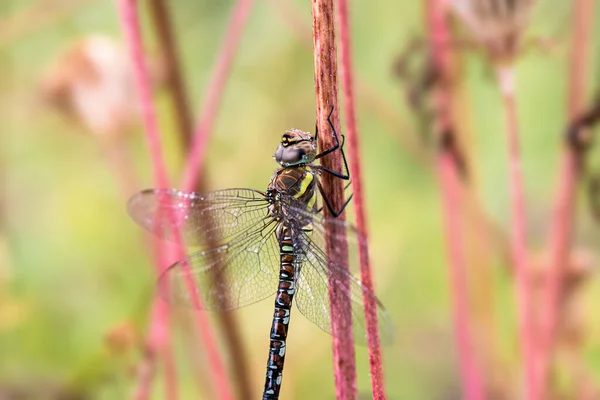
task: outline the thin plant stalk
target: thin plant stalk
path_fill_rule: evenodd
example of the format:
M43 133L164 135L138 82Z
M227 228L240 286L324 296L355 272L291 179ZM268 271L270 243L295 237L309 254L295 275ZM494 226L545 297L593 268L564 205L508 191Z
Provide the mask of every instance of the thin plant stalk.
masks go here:
M168 400L174 400L178 398L175 367L172 363L173 357L169 331L166 324L156 324L152 323L144 349L144 356L143 360L137 367L137 375L138 381L132 399L139 400L143 400L151 398L151 392L152 382L156 373L157 356L162 355L164 361L165 371L165 398ZM152 306L151 321L168 321L169 317L168 307L166 303L159 301L154 301Z
M518 326L518 334L521 344L523 365L525 398L529 400L540 400L540 394L535 381L535 353L536 335L530 280L530 271L528 267L528 254L527 250L525 196L519 144L519 130L516 105L516 98L513 66L505 65L500 65L497 72L499 89L502 97L506 121L507 148L511 211L511 244L515 281L515 293L517 302Z
M166 0L150 0L150 10L155 28L162 56L161 61L164 65L167 86L172 100L175 118L182 141L182 145L184 149L188 149L191 145L193 126L193 119L188 99L188 94L181 70L179 55L177 49L177 43L168 5Z
M191 190L195 185L198 175L202 172L209 134L212 129L224 90L243 31L253 5L253 0L237 0L228 25L225 38L212 72L209 86L194 134L183 177L182 186L185 190Z
M386 123L394 134L392 138L400 143L403 151L407 152L416 160L425 164L430 161L426 152L419 144L410 128L402 119L398 114L395 107L389 104L366 79L357 74L355 78L355 82L359 101L368 109ZM286 20L286 27L297 36L300 41L304 44L312 46L310 25L304 24L304 19L299 15L299 11L290 0L269 0L277 9L282 18Z
M346 135L348 139L348 152L352 182L353 197L357 228L362 235L363 242L359 247L359 254L362 283L370 292L374 292L374 288L371 270L369 263L368 234L362 185L362 174L359 150L359 140L357 128L353 87L353 75L349 23L348 0L338 0L338 7L340 42L340 56L341 64L340 73L342 81L344 107L346 119ZM380 341L378 326L376 303L374 298L364 293L364 304L371 376L371 382L373 399L380 400L386 400Z
M468 303L468 289L466 275L466 259L461 235L462 229L460 221L462 212L460 197L461 189L459 158L456 147L456 130L453 125L451 99L451 64L450 33L446 22L447 4L445 0L429 0L426 4L427 19L434 64L440 77L439 86L436 92L436 114L441 146L438 152L436 164L440 182L444 215L445 234L448 250L455 339L457 344L463 394L467 400L481 400L485 398L482 377L473 352L474 346Z
M155 187L164 188L168 187L169 182L162 153L162 148L155 107L153 102L151 85L144 55L140 25L137 12L137 0L120 0L118 4L122 26L131 56L134 74L142 111L142 116L152 161L153 174ZM214 382L223 400L232 398L229 388L229 384L223 363L217 351L216 341L213 336L207 316L203 313L197 313L197 320L210 364ZM153 307L157 312L153 313L150 332L153 333L168 325L168 309L165 305L164 309ZM157 250L159 262L163 261L164 249L160 245ZM142 386L149 386L151 381L145 381ZM137 392L150 393L143 388ZM165 343L158 343L157 347L162 347ZM166 377L175 376L167 372ZM172 394L168 394L168 398L173 398ZM160 336L166 339L167 335ZM196 292L191 290L192 295Z
M335 13L333 0L312 0L313 34L317 123L320 133L318 138L320 149L330 149L335 143L328 120L332 108L331 120L336 131L340 133L337 78L337 56L335 36ZM334 373L337 400L356 400L356 372L351 315L345 311L351 308L348 296L339 295L339 293L349 294L349 279L329 284L329 295L331 306L331 320L333 340ZM325 250L329 257L342 265L347 265L348 249L345 232L339 224L327 224L325 235ZM344 204L344 185L340 179L335 178L329 174L322 174L321 181L326 195L330 200L334 209L340 210ZM343 171L342 161L340 152L334 152L320 159L323 167L336 171ZM324 207L325 216L332 216L328 208ZM337 219L344 220L345 216L343 212Z
M152 161L153 175L153 182L159 187L167 187L168 179L162 155L162 149L160 135L152 97L152 92L148 70L144 58L140 28L137 13L137 5L135 0L120 0L119 5L119 12L123 29L132 60L134 74L142 111L142 117ZM155 335L149 335L147 340L144 359L139 367L138 376L138 385L133 398L137 400L149 399L155 368L157 349L163 346L164 342L157 342ZM168 325L168 308L154 300L151 327L157 326ZM157 266L162 260L162 252L159 247L157 258ZM170 399L175 398L168 392L165 396ZM160 339L166 339L165 335Z
M167 78L167 83L174 107L174 113L181 138L181 144L184 150L189 152L193 144L193 119L188 100L188 96L178 57L174 30L169 13L168 4L163 0L151 0L151 10L164 59ZM239 325L233 313L218 313L216 317L219 323L226 348L234 362L232 366L233 377L239 398L243 399L252 397L252 391L246 350L240 335ZM242 30L239 24L247 19L249 8L245 8L245 17L241 20L235 17L229 25L223 47L217 62L216 71L230 70L233 59L237 46L227 45L239 41ZM217 104L211 111L215 112L218 108L219 100L225 87L225 81L229 74L225 72L216 75L220 78L215 84L216 79L211 79L213 86L209 91L209 98L206 104ZM185 190L194 190L202 192L204 188L202 176L205 174L196 171L195 176L191 176L189 184L195 183L194 187L186 187ZM208 138L212 125L198 132ZM203 112L204 119L209 118L211 125L215 115L208 116ZM209 227L210 221L201 221ZM207 143L205 138L197 143ZM217 245L212 242L208 245Z
M540 323L539 330L540 334L537 371L538 384L543 396L547 388L554 343L556 334L560 296L567 267L574 225L576 189L582 170L582 153L572 146L565 142L562 152L559 170L559 176L549 236L549 268L540 308ZM594 2L590 0L578 0L573 2L572 25L572 38L569 77L569 84L568 117L570 122L576 120L583 111L586 94L586 86L589 76L590 54L594 9Z

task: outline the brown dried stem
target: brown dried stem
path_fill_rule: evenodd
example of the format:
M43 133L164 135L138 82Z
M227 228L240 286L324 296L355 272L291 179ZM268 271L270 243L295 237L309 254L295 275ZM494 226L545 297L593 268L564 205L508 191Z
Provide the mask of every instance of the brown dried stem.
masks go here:
M321 150L331 148L335 143L328 121L328 116L334 107L331 120L338 133L340 126L338 108L337 65L337 57L335 37L335 13L333 0L312 0L313 34L317 120L319 131L319 145ZM349 296L342 296L337 293L349 293L349 279L344 281L330 282L329 291L331 306L334 366L336 390L336 398L343 400L354 400L356 396L356 372L351 318L349 313L343 311L350 309ZM330 258L341 265L347 265L348 249L344 231L340 225L327 224L325 240L326 252ZM320 179L326 194L335 210L341 210L344 204L344 185L342 181L325 172ZM321 159L322 166L335 171L343 171L341 153L336 151ZM332 217L328 208L324 206L324 215ZM337 218L342 220L345 218L343 213Z
M160 60L164 68L165 78L169 93L172 98L174 114L182 140L182 145L184 149L189 149L191 142L191 137L193 129L193 119L188 99L188 95L181 70L178 51L177 50L177 42L171 20L170 13L168 6L165 0L150 0L150 10L154 25L161 55Z

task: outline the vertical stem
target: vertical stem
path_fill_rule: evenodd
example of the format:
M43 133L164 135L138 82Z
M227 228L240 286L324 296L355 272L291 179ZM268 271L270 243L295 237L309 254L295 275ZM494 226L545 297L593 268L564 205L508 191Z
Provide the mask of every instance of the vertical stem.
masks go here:
M335 37L335 13L333 0L312 0L313 32L316 104L317 108L317 123L319 131L319 145L322 150L334 146L334 139L327 118L333 106L332 123L338 133L340 128L339 117L337 78L337 57ZM351 317L347 310L351 308L348 296L341 296L337 293L349 293L349 280L335 283L330 282L329 291L331 305L334 367L337 400L354 400L356 396L356 374ZM338 225L326 225L325 246L329 259L347 266L348 252L347 243L344 239L345 231ZM321 182L334 209L340 210L344 203L344 186L341 180L324 173L321 178ZM341 152L334 152L320 159L324 167L337 171L343 171ZM331 217L328 207L324 207L325 215ZM344 214L337 218L344 220Z
M165 63L165 67L166 79L170 94L173 100L174 112L181 136L184 149L188 149L191 144L191 137L193 129L192 117L186 89L181 71L175 36L166 0L150 0L150 9L154 23L160 48L162 54L161 61Z
M158 187L168 187L168 179L162 153L162 147L156 114L152 97L152 92L148 69L145 62L140 27L137 12L137 0L119 0L119 7L122 26L131 55L135 78L142 111L142 116L152 161L154 184ZM163 339L167 339L167 336L162 336L157 340L156 335L150 334L147 340L144 360L139 367L138 384L134 398L141 400L149 398L151 385L155 370L156 357L158 350L165 345ZM165 306L161 307L154 301L151 326L159 326L168 325L168 310ZM163 249L159 248L157 256L157 265L159 269L164 253ZM167 393L167 397L171 398Z
M441 146L438 152L436 162L441 189L445 224L445 234L448 250L455 339L457 344L462 383L463 395L468 400L484 400L484 385L473 353L474 345L471 331L466 276L466 265L461 233L462 229L460 221L462 212L460 197L461 190L459 156L456 146L455 129L452 122L451 89L452 89L450 35L446 22L447 2L443 0L428 0L427 5L427 15L433 59L437 71L440 77L439 86L436 92L436 113L439 138Z
M525 398L529 400L540 400L539 393L535 380L535 326L533 318L531 290L528 262L526 230L525 197L520 155L518 122L516 106L515 85L512 67L508 66L498 66L498 82L504 105L506 125L508 164L511 198L512 225L511 244L514 267L516 296L518 311L518 330L522 348L523 356Z
M142 42L141 31L137 13L137 0L119 0L119 9L122 26L131 56L136 84L142 111L142 118L144 125L148 144L152 161L153 173L153 179L156 186L160 188L164 188L168 186L168 179L162 153L162 147L157 119L156 112L152 96L152 88L146 63Z
M346 133L348 140L348 150L352 180L352 188L357 227L364 240L359 247L359 253L362 284L371 292L374 292L372 277L369 263L368 234L362 185L362 172L360 163L359 142L354 104L353 85L354 85L352 64L348 4L348 0L338 0L338 7L340 38L340 51L341 67L340 71L342 82L344 108L346 112ZM373 297L365 294L363 297L364 301L370 367L373 400L386 400L382 363L376 304Z
M576 188L581 172L582 161L580 152L567 144L563 146L559 170L559 179L556 192L549 236L549 269L540 307L541 313L539 331L540 335L538 357L537 374L538 384L543 396L547 390L551 361L556 333L560 296L567 266L574 225L574 220ZM574 6L572 14L572 37L569 78L569 91L568 114L569 121L573 121L582 113L586 92L586 85L589 74L591 36L594 11L593 0L578 0L573 2Z

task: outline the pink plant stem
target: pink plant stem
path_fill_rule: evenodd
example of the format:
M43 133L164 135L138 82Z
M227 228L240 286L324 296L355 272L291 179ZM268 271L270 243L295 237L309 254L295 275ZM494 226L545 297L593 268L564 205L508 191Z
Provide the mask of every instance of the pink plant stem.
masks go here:
M465 257L461 234L462 230L461 221L461 204L459 204L459 193L461 183L455 163L455 158L449 151L441 150L436 162L442 192L443 212L445 217L444 230L447 244L450 269L450 277L453 313L454 336L457 344L463 391L466 400L483 400L485 396L484 384L475 357L468 303L468 294Z
M158 187L168 187L168 179L162 155L162 149L159 130L152 98L152 92L148 69L145 62L138 16L136 0L119 0L119 9L121 22L132 60L134 74L142 111L142 116L152 161L154 184ZM156 350L166 344L162 340L168 338L162 335L157 342L156 334L150 334L147 342L146 357L140 366L138 387L134 396L135 400L143 400L149 398L152 379L154 375ZM154 300L150 332L156 331L157 327L168 325L168 309ZM157 259L160 264L163 257L163 252L159 250ZM166 397L170 399L176 399L173 393L167 393ZM169 387L174 387L174 384L169 384ZM174 376L174 372L167 375Z
M119 10L122 26L132 59L134 73L142 110L142 116L152 159L154 182L156 187L163 188L168 187L169 183L163 159L160 137L155 108L152 97L152 91L147 66L145 61L140 26L137 13L137 0L119 0ZM206 314L198 312L197 316L200 332L204 342L212 374L221 399L231 399L227 375L222 361L217 351L217 347ZM154 356L156 348L164 347L164 339L169 338L165 331L168 324L168 306L155 304L153 308L153 317L151 323L149 343L156 347L150 350ZM142 379L140 389L136 392L144 395L149 394L150 379ZM158 257L159 265L167 265L164 259L165 253L163 248L158 246ZM195 295L195 302L200 301L194 288L190 288L190 292ZM175 373L169 372L165 375L172 378ZM174 398L174 394L167 394L167 398ZM171 382L167 387L176 387ZM140 397L144 399L148 397Z
M340 125L339 116L337 78L337 56L335 34L335 13L333 0L312 0L313 32L315 78L315 89L317 113L317 123L319 130L319 149L328 149L334 145L333 134L328 122L328 116L334 106L331 122L338 133ZM347 311L352 307L349 303L349 279L341 280L329 281L329 295L331 306L331 321L333 340L334 373L337 400L356 400L356 370L351 316ZM329 258L340 265L347 265L348 250L345 232L340 224L326 224L325 249ZM344 183L326 172L320 179L326 194L335 210L340 210L344 203ZM323 167L336 171L343 171L341 152L333 152L320 160ZM324 207L324 216L333 216L328 208ZM346 215L342 212L336 219L344 220Z
M441 77L440 86L436 92L437 116L440 135L448 135L449 137L440 137L441 144L436 163L441 187L445 226L445 234L448 250L455 339L457 344L463 394L466 400L481 400L485 398L483 381L473 353L474 349L468 303L468 293L464 247L462 241L462 228L460 223L462 208L460 202L461 185L455 147L455 130L453 126L451 102L451 63L450 34L446 22L447 2L443 0L429 0L427 4L427 14L432 52L436 70Z
M338 8L340 39L340 53L341 65L340 72L343 85L343 99L346 118L346 135L348 139L348 151L352 181L353 197L357 228L365 241L359 245L359 253L362 283L370 292L374 292L373 283L369 260L367 225L362 187L362 175L359 150L359 139L357 129L353 90L353 76L349 24L348 0L338 0ZM364 293L365 311L373 400L386 400L382 363L380 342L378 326L376 303L374 298Z
M216 63L212 72L209 86L197 127L195 131L191 149L187 161L182 182L182 189L192 191L203 166L209 134L212 129L216 114L220 104L222 96L242 34L244 28L252 7L253 0L238 0L228 25L227 32Z
M571 146L565 145L562 151L559 173L559 178L549 236L549 267L547 281L547 285L542 293L542 302L540 306L540 317L537 374L538 384L543 397L547 388L554 341L556 335L559 304L565 274L567 266L574 225L576 186L581 173L581 153L577 151ZM576 119L583 110L586 92L586 84L589 74L589 51L594 11L594 0L578 0L573 2L572 39L569 78L569 100L568 111L569 121Z
M518 311L518 330L522 348L523 356L525 398L529 400L540 400L539 393L535 380L535 326L532 309L532 301L527 249L526 233L525 198L519 146L519 137L514 78L513 71L510 66L503 65L498 67L498 82L504 105L506 121L508 164L511 197L512 227L511 243L514 268L516 296Z
M136 400L143 400L151 398L151 386L156 371L156 359L159 354L158 349L163 349L163 361L172 358L172 354L165 354L171 350L169 345L170 341L169 331L164 323L152 323L150 329L144 350L145 356L143 360L138 367L138 383L132 398ZM169 374L175 374L174 366L165 361L165 367L166 381L165 383L166 399L171 400L177 399L177 389L175 376L169 377ZM152 306L152 314L151 321L168 321L168 306L163 302L155 300Z
M119 0L119 7L121 22L132 60L134 73L139 97L142 110L142 116L152 161L153 173L153 179L156 186L160 188L164 188L168 186L168 179L162 155L162 148L159 130L152 95L151 81L149 75L142 44L141 32L137 12L137 0Z

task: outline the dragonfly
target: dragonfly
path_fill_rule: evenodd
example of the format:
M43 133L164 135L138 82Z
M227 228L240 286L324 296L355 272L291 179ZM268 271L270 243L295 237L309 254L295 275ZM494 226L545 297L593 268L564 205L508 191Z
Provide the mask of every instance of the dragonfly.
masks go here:
M338 218L350 201L352 196L336 211L319 180L324 173L347 182L351 178L343 149L344 135L341 143L332 123L330 113L328 117L334 140L333 147L317 152L318 129L314 136L298 129L290 129L284 133L273 157L279 165L265 191L242 188L220 190L201 193L169 189L148 189L137 193L128 201L128 211L134 221L149 232L169 240L181 240L190 248L198 247L194 252L171 266L158 279L158 293L172 304L217 311L227 311L251 304L271 296L275 296L274 312L271 328L263 400L278 399L281 388L292 302L294 298L299 311L324 331L332 334L330 284L335 289L336 299L343 298L350 307L335 312L348 313L340 321L351 321L352 327L342 325L340 331L351 327L355 342L365 344L366 330L362 296L371 297L377 306L378 324L382 341L389 342L391 327L388 315L378 298L349 272L347 262L325 252L325 226L335 226L339 236L332 240L348 240L355 246L362 243L363 238L353 226ZM334 151L341 151L345 172L330 170L316 162ZM327 207L332 217L323 216L323 207ZM198 302L196 296L202 296L203 302Z

